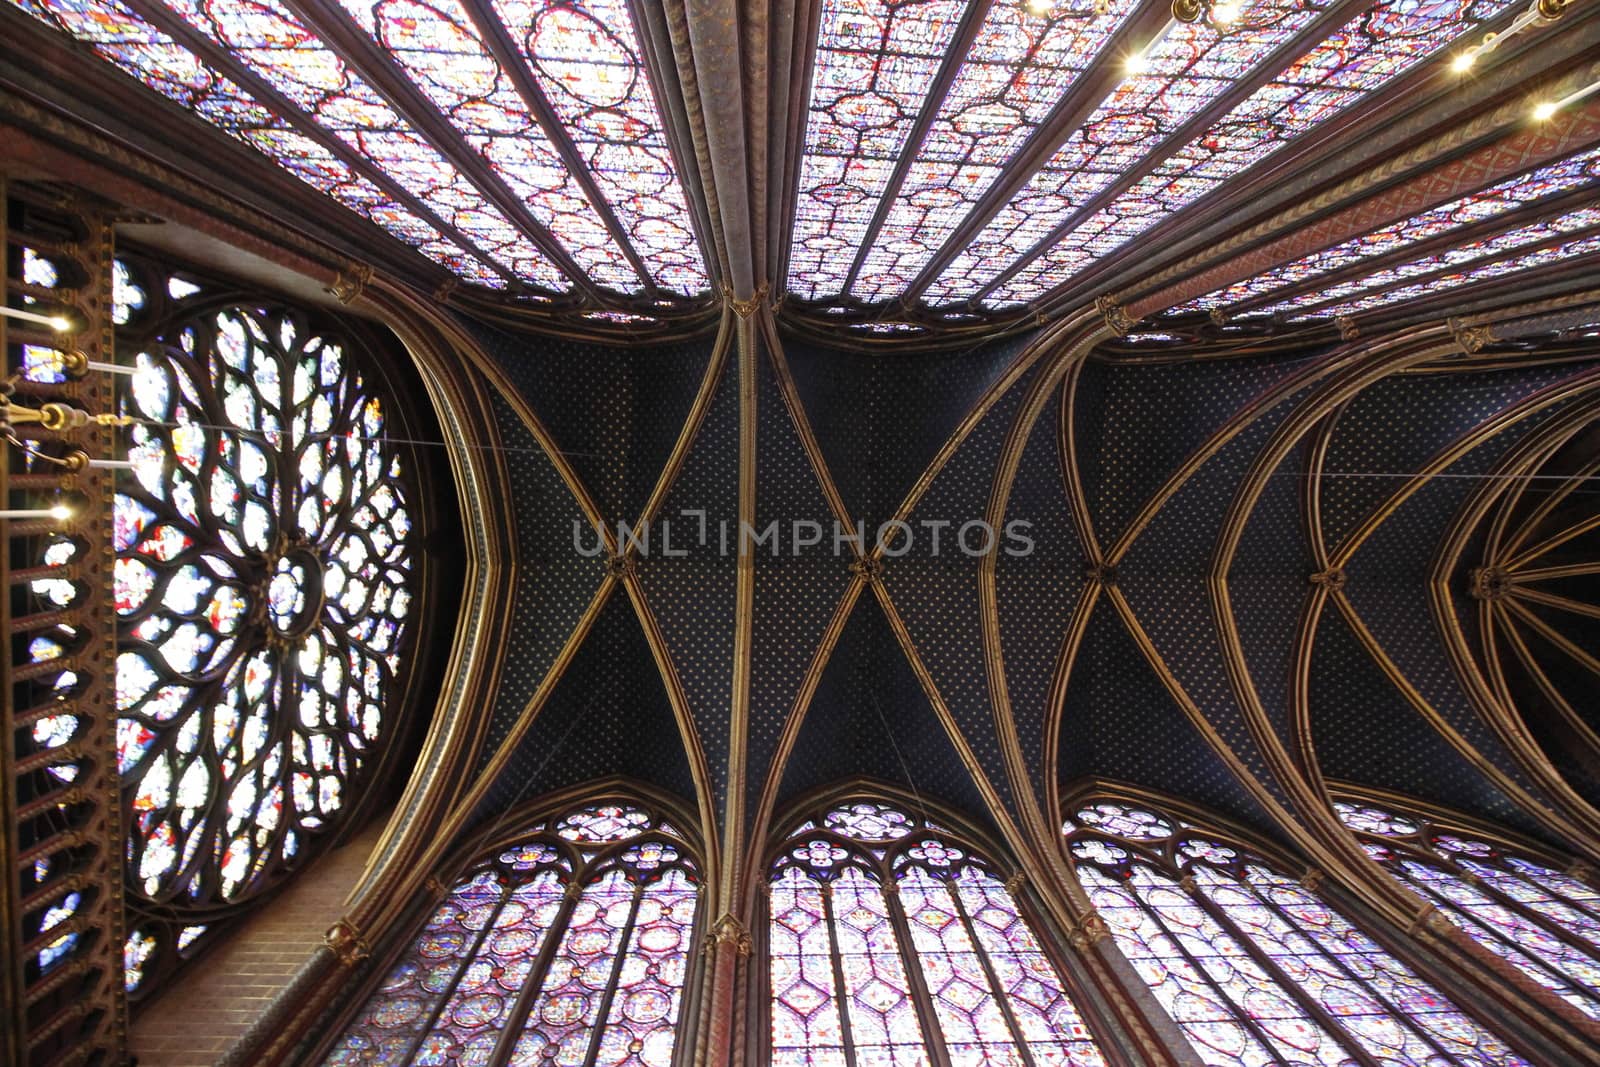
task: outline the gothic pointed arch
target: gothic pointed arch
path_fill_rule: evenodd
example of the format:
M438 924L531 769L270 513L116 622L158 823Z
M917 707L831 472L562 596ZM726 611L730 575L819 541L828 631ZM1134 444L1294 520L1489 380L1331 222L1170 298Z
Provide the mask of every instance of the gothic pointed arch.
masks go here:
M1020 877L1008 874L1002 860L965 821L929 806L920 796L864 782L817 792L792 808L771 840L760 948L764 958L766 1023L758 1044L761 1059L772 1063L821 1062L850 1065L884 1062L994 1062L1103 1064L1105 1033L1085 1020L1083 988L1024 896Z
M1332 901L1317 872L1297 869L1292 859L1187 805L1146 793L1087 783L1068 806L1063 838L1075 875L1089 895L1101 924L1175 1020L1203 1063L1337 1059L1361 1064L1450 1062L1472 1064L1517 1064L1529 1062L1483 1012L1447 998L1409 955L1398 951L1394 932L1366 925Z
M680 805L623 782L594 783L520 806L481 831L431 876L419 916L346 1017L314 1059L327 1065L366 1064L592 1062L603 1047L608 1063L663 1067L684 1061L679 1023L687 1017L686 991L698 970L696 946L703 933L701 850Z

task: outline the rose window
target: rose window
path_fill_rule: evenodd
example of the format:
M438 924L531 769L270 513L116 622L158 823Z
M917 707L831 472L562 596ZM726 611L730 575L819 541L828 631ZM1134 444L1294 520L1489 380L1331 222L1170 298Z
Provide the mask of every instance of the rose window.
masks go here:
M180 319L140 353L124 410L142 420L130 430L131 471L116 499L116 604L121 624L117 682L119 764L130 805L128 859L132 884L149 899L221 903L245 897L351 803L352 787L385 740L385 701L394 688L411 597L411 523L401 465L385 435L384 408L341 343L314 330L307 317L282 307L228 306Z

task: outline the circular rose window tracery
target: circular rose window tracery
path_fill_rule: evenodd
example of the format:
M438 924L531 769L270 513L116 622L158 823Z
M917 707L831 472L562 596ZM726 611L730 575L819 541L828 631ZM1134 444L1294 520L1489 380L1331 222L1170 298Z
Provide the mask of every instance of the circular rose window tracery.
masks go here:
M385 707L394 685L411 598L412 526L400 461L384 435L386 413L345 346L290 308L254 304L217 307L178 318L138 355L125 410L144 421L131 429L129 458L134 466L116 498L116 603L121 629L117 674L119 764L128 801L128 868L132 885L149 901L226 904L246 897L333 821L352 800L352 784L385 738Z

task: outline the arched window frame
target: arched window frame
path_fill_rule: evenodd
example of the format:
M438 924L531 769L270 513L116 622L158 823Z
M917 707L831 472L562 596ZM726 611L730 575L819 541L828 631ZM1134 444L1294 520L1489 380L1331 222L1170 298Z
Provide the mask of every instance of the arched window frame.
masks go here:
M228 900L144 899L136 869L128 869L125 965L137 964L143 975L128 997L135 1006L149 1001L182 964L221 943L240 918L259 907L322 854L350 839L395 795L379 783L402 779L426 725L422 710L431 693L424 681L442 673L448 642L432 647L421 635L420 619L453 621L454 607L449 595L458 567L439 541L446 514L449 476L439 456L418 443L437 435L430 416L417 406L415 376L397 336L363 320L336 313L326 306L233 279L166 254L133 245L116 250L113 325L119 361L130 364L136 353L166 344L164 338L184 324L236 307L258 307L286 316L301 331L333 338L344 347L347 373L361 373L368 395L381 398L388 452L401 462L411 524L409 562L410 624L403 627L395 650L399 665L383 698L382 731L359 767L345 777L341 810L301 843L296 854L250 874L238 893ZM153 940L136 961L131 941L138 930ZM124 834L133 832L127 809L131 786L123 785ZM128 286L137 287L137 302L128 303Z
M1573 909L1600 932L1600 877L1585 863L1471 817L1402 794L1336 784L1330 788L1334 802L1380 809L1417 828L1412 832L1389 834L1366 830L1341 822L1366 850L1375 863L1428 904L1434 906L1478 943L1593 1018L1600 1007L1600 981L1585 981L1532 952L1515 937L1453 901L1447 893L1404 871L1405 862L1435 869L1464 883L1467 891L1486 898L1491 907L1503 909L1568 948L1596 960L1599 942L1587 942L1551 917L1471 868L1494 869L1533 891L1551 896L1555 905ZM1572 885L1557 887L1541 884L1513 863L1518 860L1539 865ZM1434 842L1441 837L1477 840L1491 849L1481 854L1439 847ZM1573 899L1574 887L1588 890L1590 900ZM1562 991L1562 986L1572 986L1571 995Z
M1089 777L1059 795L1063 830L1060 841L1066 863L1075 876L1081 860L1072 853L1073 843L1094 839L1128 851L1128 863L1143 862L1170 879L1232 939L1237 941L1298 1007L1338 1041L1357 1067L1382 1067L1381 1062L1367 1051L1293 980L1193 882L1191 867L1203 863L1224 871L1243 884L1250 884L1241 874L1246 863L1263 868L1300 886L1423 982L1443 994L1456 1010L1514 1054L1538 1061L1511 1030L1501 1025L1475 999L1456 995L1442 962L1430 957L1373 916L1337 884L1325 881L1322 873L1236 821L1193 803L1145 788ZM1136 807L1153 813L1170 822L1174 830L1159 849L1136 838L1086 827L1072 828L1068 823L1083 806L1104 801ZM1261 1032L1259 1025L1239 1008L1158 917L1155 921L1218 1000L1230 1006L1252 1038L1270 1052L1277 1044ZM1177 850L1188 840L1216 843L1234 852L1232 858L1220 863L1210 858L1180 857ZM1381 993L1369 992L1392 1015L1404 1019L1414 1017ZM1442 1062L1457 1062L1447 1050L1441 1050L1421 1026L1413 1026ZM1364 982L1349 973L1344 961L1335 959L1346 981L1368 989ZM1315 945L1318 940L1301 931Z
M909 855L924 842L937 841L962 853L948 875L935 872L935 878L952 878L964 867L974 867L1002 882L1022 922L1061 983L1061 987L1109 1067L1129 1067L1119 1032L1097 1011L1100 1000L1081 980L1085 971L1032 896L1024 877L1010 856L994 846L992 834L985 834L960 813L882 783L855 782L825 787L790 805L767 838L752 931L754 978L748 988L754 1025L748 1033L748 1060L753 1064L771 1063L772 995L769 933L772 919L771 892L775 879L790 867L808 868L790 853L802 841L828 842L847 852L838 867L859 869L884 888L884 897L919 1027L929 1038L926 1047L933 1067L948 1067L950 1062L932 1000L923 975L897 885L898 874L910 865L933 871L925 860ZM917 828L877 848L823 826L827 813L857 802L886 805L912 816ZM982 949L959 893L953 893L967 935L978 953L1017 1047L1028 1048L986 951ZM847 1009L841 1002L842 1039L848 1048L847 1063L855 1063ZM838 947L832 944L834 990L844 989ZM831 910L831 881L824 881L826 906Z
M673 1067L687 1067L693 1061L709 927L703 840L695 814L680 800L639 782L616 780L569 788L516 806L450 852L380 940L381 948L361 964L367 972L299 1062L322 1065L379 990L394 967L409 953L431 917L456 888L484 872L499 872L523 884L548 871L566 879L567 887L556 919L546 929L539 953L508 1012L494 1063L503 1063L523 1029L581 895L570 887L592 885L619 867L622 854L642 842L659 841L680 850L678 858L653 869L643 883L657 881L672 869L688 872L698 892L688 946L672 1060ZM582 809L610 804L639 808L667 829L654 829L620 840L586 848L559 835L560 820ZM537 845L555 849L556 857L513 872L497 858L507 850ZM457 982L439 995L417 1039L424 1039L448 1003ZM608 989L614 994L625 953L615 955ZM606 1028L597 1025L593 1032L597 1041ZM604 1020L606 1008L602 1004L595 1016Z

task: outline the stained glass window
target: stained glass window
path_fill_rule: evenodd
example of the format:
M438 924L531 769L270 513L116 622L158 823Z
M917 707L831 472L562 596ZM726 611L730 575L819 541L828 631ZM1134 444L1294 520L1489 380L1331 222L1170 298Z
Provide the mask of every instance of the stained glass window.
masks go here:
M1379 272L1330 286L1318 286L1316 292L1273 303L1271 294L1278 290L1302 286L1334 271L1344 271L1364 261L1398 253L1416 242L1439 238L1465 226L1477 224L1557 195L1592 186L1600 177L1600 149L1591 149L1530 171L1476 192L1286 264L1172 309L1178 311L1270 304L1266 311L1305 307L1383 284L1388 272ZM1419 270L1394 275L1404 278Z
M631 294L644 284L629 253L636 252L656 284L684 296L704 291L709 283L626 4L611 0L553 3L506 0L491 5L504 25L476 5L398 0L341 0L342 7L448 123L449 137L378 92L376 77L322 41L291 7L273 0L169 0L149 18L114 0L11 0L92 45L101 56L244 142L470 281L499 288L516 279L542 289L564 291L569 282L499 197L493 181L458 170L462 151L479 157L598 285ZM575 151L605 203L599 205L567 162ZM194 35L223 49L227 60L208 59ZM602 218L601 208L616 218L615 234ZM535 109L549 108L548 130ZM565 159L551 136L569 147Z
M1328 292L1309 299L1303 297L1274 306L1271 310L1301 309L1288 316L1293 320L1353 313L1435 294L1452 288L1527 271L1600 252L1600 208L1580 208L1566 214L1388 268L1354 282L1330 288Z
M1042 14L1019 2L990 4L981 26L908 169L902 184L865 259L851 294L869 303L896 298L940 248L1003 171L1010 158L1036 130L1137 6L1132 0L1075 0L1051 4Z
M409 145L392 145L401 159L395 185L385 188L369 173L258 100L235 81L116 0L12 0L26 10L90 44L98 54L157 91L258 150L303 181L374 222L465 279L487 286L504 287L513 273L484 249L469 247L466 228L446 234L447 217L457 212L470 216L476 196L456 197L459 180L423 148L408 158ZM534 280L561 288L561 279L546 261L531 273ZM385 143L379 134L362 130L351 151L359 151L370 138L375 148ZM440 195L439 212L431 217L425 201L431 193ZM340 94L330 92L330 109L341 104Z
M1055 967L1024 919L1007 885L964 839L890 804L862 800L833 806L804 821L790 834L771 869L768 950L771 997L771 1063L777 1067L924 1064L928 1062L1094 1064L1105 1062Z
M1236 21L1223 32L1205 22L1174 25L1158 43L1145 47L1135 68L1000 211L925 292L928 302L939 305L970 294L982 283L993 279L1016 255L1042 241L1153 150L1182 130L1187 122L1252 71L1273 61L1275 51L1307 28L1327 5L1323 0L1266 0L1244 5Z
M1080 804L1065 827L1067 846L1079 879L1117 945L1188 1038L1204 1063L1216 1065L1347 1063L1356 1059L1393 1065L1522 1064L1526 1062L1305 885L1287 876L1239 841L1203 829L1148 806L1098 798Z
M594 1064L670 1067L696 920L699 878L690 846L659 814L626 802L591 804L549 820L469 869L456 883L335 1043L324 1063L386 1065L461 1063L495 1065Z
M138 419L128 433L128 471L115 496L114 600L120 628L116 676L118 765L126 798L127 868L134 912L160 912L162 921L132 921L125 953L129 989L139 989L149 969L185 956L207 927L166 922L190 908L221 915L271 882L352 806L392 733L390 712L403 687L414 570L410 475L386 435L389 402L368 385L365 354L327 321L267 300L240 305L189 281L168 278L142 260L137 270L118 262L113 292L124 362L134 365L122 410ZM45 578L32 591L57 600L76 595L70 583ZM73 542L61 537L46 554L71 559ZM71 725L51 720L44 732L71 737Z
M1421 812L1351 800L1335 802L1340 819L1357 835L1372 858L1449 917L1478 942L1590 1016L1600 1018L1600 890L1532 855L1482 837L1438 824Z
M1315 127L1369 98L1391 81L1516 4L1516 0L1386 0L1356 14L1286 64L1277 75L1184 144L1164 146L1138 166L1140 176L1108 202L1098 206L1085 203L1082 217L1072 216L1061 238L980 285L947 290L951 298L978 296L999 307L1039 298L1094 260L1109 253Z

